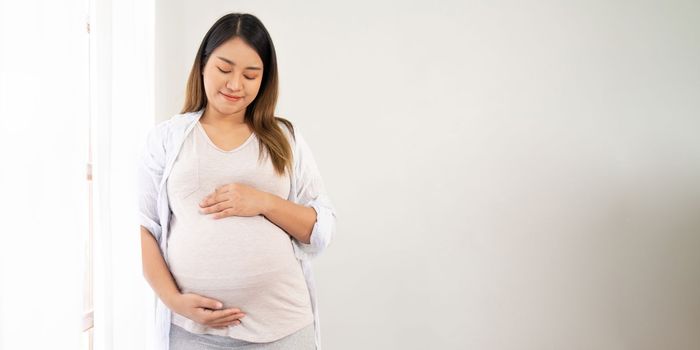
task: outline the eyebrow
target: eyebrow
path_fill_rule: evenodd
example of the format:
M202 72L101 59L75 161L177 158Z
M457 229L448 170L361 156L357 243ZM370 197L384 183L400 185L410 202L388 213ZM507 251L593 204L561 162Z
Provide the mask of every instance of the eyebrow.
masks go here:
M218 58L232 65L236 65L235 64L234 62L230 60L220 56L215 56ZM245 68L245 69L258 70L263 70L259 67L255 66L250 66Z

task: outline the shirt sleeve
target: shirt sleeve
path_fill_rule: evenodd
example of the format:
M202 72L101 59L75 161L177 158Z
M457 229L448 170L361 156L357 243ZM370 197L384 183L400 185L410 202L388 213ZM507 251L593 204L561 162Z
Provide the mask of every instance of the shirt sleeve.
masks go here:
M165 151L160 132L158 127L154 127L148 134L145 143L142 144L141 151L138 159L137 190L140 224L145 228L160 242L161 232L161 225L159 216L157 203L159 186L164 172L165 156Z
M319 255L328 247L335 232L336 220L336 211L327 193L321 176L314 158L309 147L301 133L295 127L294 158L294 177L296 192L296 203L302 205L313 208L316 212L316 220L312 230L309 245L292 238L296 258L303 260L309 260Z

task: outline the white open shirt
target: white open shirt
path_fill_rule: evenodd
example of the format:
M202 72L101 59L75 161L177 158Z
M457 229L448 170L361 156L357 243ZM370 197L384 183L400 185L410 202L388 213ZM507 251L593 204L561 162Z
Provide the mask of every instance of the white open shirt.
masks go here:
M199 111L176 115L159 123L149 132L140 156L138 170L138 195L140 224L150 231L158 241L161 252L167 264L167 241L171 212L167 195L166 182L186 136L192 131L204 111ZM295 254L301 266L309 291L314 318L316 349L321 349L319 320L315 285L311 268L310 260L322 253L329 244L335 230L336 215L335 210L324 188L323 182L310 149L295 126L295 137L290 139L293 156L293 171L290 175L290 190L288 200L301 205L314 208L318 216L312 230L310 244L302 243L290 236ZM169 350L169 334L171 322L171 312L156 295L155 328L157 332L155 339L157 350ZM286 126L281 125L284 131Z

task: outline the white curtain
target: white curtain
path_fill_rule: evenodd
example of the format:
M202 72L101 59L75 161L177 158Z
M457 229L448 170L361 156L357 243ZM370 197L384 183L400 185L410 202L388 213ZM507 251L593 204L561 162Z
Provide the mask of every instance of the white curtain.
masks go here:
M94 287L94 349L148 349L154 297L142 276L135 190L135 160L141 141L154 122L153 101L154 1L50 0L10 1L0 0L0 175L1 214L0 239L0 349L83 349L83 279L86 236L89 229L89 192L86 177L89 143L92 142L93 181ZM89 17L91 34L86 29Z
M88 37L85 24L87 4L84 0L56 1L0 1L0 193L2 206L0 213L0 349L80 349L82 333L83 296L82 292L84 244L88 228L88 183L86 179L86 166L88 158Z
M147 132L154 124L153 88L154 82L154 0L125 1L95 0L92 13L94 26L92 38L93 68L93 84L96 95L93 107L95 139L95 232L95 350L152 349L149 337L152 332L153 294L142 276L139 226L136 214L135 173L137 155Z

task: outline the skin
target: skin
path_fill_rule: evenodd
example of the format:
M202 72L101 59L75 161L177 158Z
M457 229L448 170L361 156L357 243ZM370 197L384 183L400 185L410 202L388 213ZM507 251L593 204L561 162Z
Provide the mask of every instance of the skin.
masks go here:
M202 72L206 95L208 102L200 121L211 140L221 149L228 150L236 148L248 138L252 131L243 120L247 106L253 102L259 91L264 67L261 59L255 50L239 38L234 38L221 45L213 51ZM316 211L312 208L300 205L274 195L243 184L229 183L218 187L211 193L204 197L200 203L200 213L210 215L214 220L232 216L253 216L262 215L281 228L296 240L308 244L316 218ZM171 310L201 324L216 328L223 328L240 324L245 315L240 308L222 309L221 301L191 293L181 293L161 254L156 240L147 229L141 226L142 255L144 276L158 296ZM241 96L239 100L233 102L224 96Z

